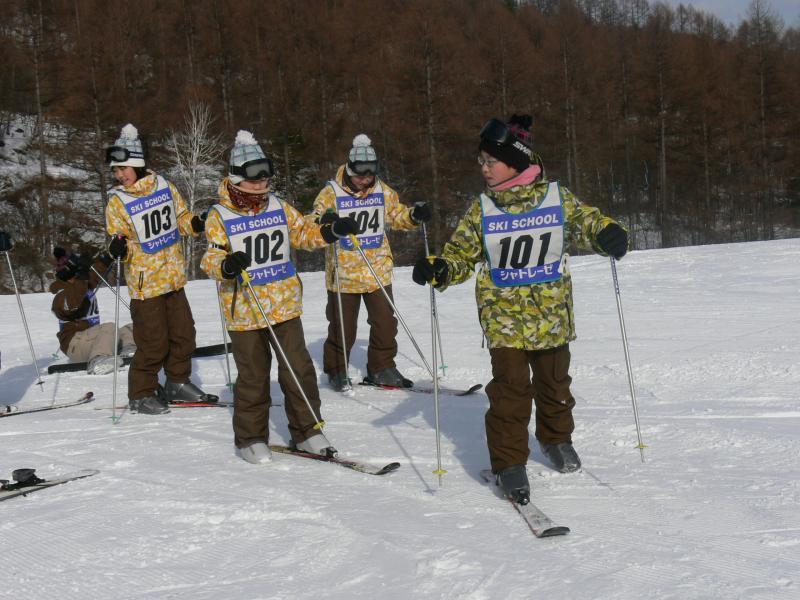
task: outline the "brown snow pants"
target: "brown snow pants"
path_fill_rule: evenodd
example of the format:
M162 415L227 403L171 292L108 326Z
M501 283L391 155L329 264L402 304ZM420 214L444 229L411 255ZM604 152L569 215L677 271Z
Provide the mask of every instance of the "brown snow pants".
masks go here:
M485 388L491 404L485 416L485 424L492 471L496 473L508 466L526 464L529 455L528 428L532 411L532 399L536 406L535 424L535 436L540 442L552 444L571 441L571 435L574 428L572 413L575 401L570 391L571 378L569 374L570 354L568 344L556 348L539 351L528 351L510 348L490 349L493 379Z
M234 441L237 448L244 448L256 442L268 442L269 431L268 427L271 402L270 387L270 375L274 342L267 328L248 331L229 331L234 359L238 372L234 389L234 412L233 419ZM299 317L273 326L277 338L308 399L315 415L312 415L280 354L275 350L278 360L278 382L284 396L284 407L292 440L299 443L319 432L313 427L321 418L321 404L318 391L316 371L305 344L303 328Z
M370 331L367 358L367 368L372 374L396 366L394 359L399 349L396 340L398 323L391 307L380 289L367 293L341 293L342 309L348 360L356 337L359 311L362 298L367 309ZM328 334L323 351L323 371L330 375L345 372L344 358L341 341L342 334L339 319L337 293L329 291L326 309L326 316L329 323ZM393 300L391 284L384 287Z
M195 330L193 318L184 288L155 297L143 300L131 299L130 304L134 339L137 349L132 361L128 375L128 399L136 399L155 394L158 387L158 373L163 368L168 379L177 383L189 383L191 372L191 356L195 349Z

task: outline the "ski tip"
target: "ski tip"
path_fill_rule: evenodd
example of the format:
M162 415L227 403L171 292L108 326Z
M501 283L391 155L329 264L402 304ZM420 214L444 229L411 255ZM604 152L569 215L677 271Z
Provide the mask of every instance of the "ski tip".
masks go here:
M386 465L382 468L375 474L380 475L389 473L394 471L400 468L401 464L398 462L393 462Z
M556 526L543 530L536 536L542 538L547 537L551 537L560 536L568 534L571 530L566 526Z

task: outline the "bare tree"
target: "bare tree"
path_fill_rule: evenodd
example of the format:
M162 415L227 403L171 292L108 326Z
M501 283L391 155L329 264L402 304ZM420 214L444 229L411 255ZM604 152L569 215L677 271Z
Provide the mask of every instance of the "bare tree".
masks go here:
M201 195L209 196L213 194L218 178L219 161L225 146L220 135L212 133L213 117L209 106L201 102L192 102L189 106L189 112L184 121L184 130L172 134L168 142L168 147L173 156L173 171L176 175L177 183L184 194L188 209L193 213L197 207L197 202ZM189 238L184 250L190 276L196 277L195 238Z

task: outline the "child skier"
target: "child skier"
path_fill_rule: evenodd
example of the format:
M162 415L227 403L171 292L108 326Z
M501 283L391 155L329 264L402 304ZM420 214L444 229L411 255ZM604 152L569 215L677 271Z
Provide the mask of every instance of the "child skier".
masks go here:
M528 428L534 400L536 409L535 434L543 452L557 471L572 472L582 465L572 443L574 399L570 391L569 342L575 339L572 290L565 252L570 244L620 259L627 252L628 236L624 229L596 209L584 204L556 181L547 181L539 157L532 154L531 116L512 116L508 124L493 118L481 129L478 161L487 187L462 218L440 256L422 258L414 265L413 280L420 285L431 283L440 291L469 279L477 263L476 292L480 322L489 345L493 378L486 389L491 404L484 419L492 470L505 494L521 504L529 502L530 489L525 467L529 455Z

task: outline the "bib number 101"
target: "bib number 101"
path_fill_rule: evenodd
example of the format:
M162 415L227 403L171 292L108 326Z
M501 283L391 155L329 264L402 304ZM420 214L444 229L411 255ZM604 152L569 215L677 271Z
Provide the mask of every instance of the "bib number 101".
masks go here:
M503 269L510 267L517 269L525 268L531 265L530 260L535 247L538 241L539 249L536 266L541 266L544 264L552 234L548 232L538 236L538 240L534 236L528 234L524 234L514 238L510 237L505 237L499 240L501 251L498 268Z
M146 213L141 216L145 230L145 238L149 239L158 235L163 231L168 231L172 228L171 215L171 208L168 204L160 209L156 209Z

